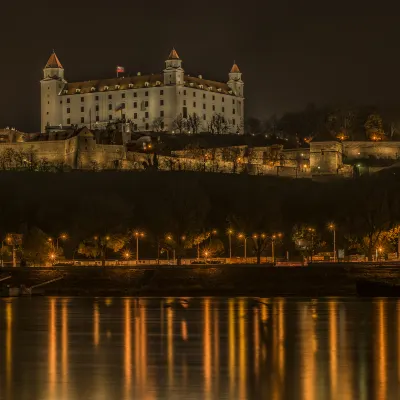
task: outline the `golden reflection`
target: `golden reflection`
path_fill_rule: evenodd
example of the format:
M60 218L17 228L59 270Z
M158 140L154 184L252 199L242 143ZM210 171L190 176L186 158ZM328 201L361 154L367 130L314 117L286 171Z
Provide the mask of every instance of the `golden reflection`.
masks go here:
M182 320L181 323L181 334L182 340L187 341L188 339L188 333L187 324L186 320Z
M329 301L329 333L330 369L331 398L336 399L337 397L338 367L337 356L338 358L338 351L337 340L338 336L337 315L337 301L333 299Z
M263 338L266 339L265 335L267 331L266 330L267 322L269 317L268 312L268 308L267 304L269 300L265 298L262 298L261 301L262 301L261 308L261 316L262 326ZM267 351L267 346L263 345L261 349L262 359L266 361Z
M125 299L124 304L125 309L124 328L125 326L124 333L124 364L125 384L125 388L126 398L129 398L130 394L131 387L132 365L132 361L131 357L132 351L131 345L132 341L131 316L131 299Z
M240 375L239 384L239 399L246 399L246 380L247 368L246 364L247 352L247 344L245 326L245 320L246 316L245 311L245 300L240 298L239 303L239 377Z
M285 306L284 299L280 298L278 301L278 336L279 346L278 361L280 378L282 384L285 377L285 318L284 320L285 314Z
M13 323L13 305L12 300L9 299L6 304L5 314L6 326L6 382L8 397L11 390L12 372L12 339L13 331L12 333Z
M54 394L56 378L57 370L57 339L56 316L56 308L57 304L55 298L51 298L49 301L49 324L48 322L49 336L48 344L49 348L48 353L49 361L48 359L49 377L49 392L50 398L56 398L55 394Z
M135 302L134 307L134 320L135 338L134 336L135 344L135 370L136 383L137 385L140 381L141 374L140 361L141 356L140 343L140 323L139 306L139 302Z
M140 306L140 338L141 360L141 372L142 370L141 382L143 388L147 383L147 367L148 369L147 360L147 339L146 316L146 300L142 298Z
M341 397L345 400L353 400L352 391L352 359L350 351L349 337L349 333L347 329L347 315L345 306L342 303L341 318L341 329L342 337L341 335L340 356L342 358L342 352L343 354L343 362L340 363L345 365L341 369L341 376L340 380L341 384Z
M97 302L94 303L93 320L93 337L94 345L97 347L99 345L100 341L100 319L99 306Z
M386 327L386 301L382 299L379 299L376 304L377 310L377 321L376 326L378 331L377 334L377 373L378 379L377 392L376 399L381 400L386 399L387 368L386 361L386 334L387 336Z
M214 361L215 359L214 371L216 379L218 380L219 376L219 371L220 365L219 367L220 352L219 345L220 341L219 322L219 314L218 303L214 301L214 337L213 342L214 340Z
M203 363L204 373L204 377L205 393L209 395L211 390L211 338L210 303L210 299L205 297L204 302L204 320L203 324L204 328L203 336L204 346L204 358Z
M302 398L305 400L312 400L316 399L315 393L316 371L316 354L318 345L315 327L316 321L315 314L316 316L316 306L314 303L309 310L307 302L299 306L301 307L300 314L300 326L302 337L301 336L302 375L303 389Z
M229 334L228 338L229 348L229 366L230 388L230 393L232 399L235 394L235 369L236 365L235 364L236 346L235 325L236 324L235 317L235 300L231 298L228 302L229 314L228 313L229 323Z
M168 365L168 369L169 385L173 385L174 369L174 356L173 333L173 322L174 316L172 308L168 308L167 311L167 343Z
M67 394L68 370L68 350L69 352L68 345L68 299L63 299L62 304L61 314L62 322L62 329L61 346L62 356L61 365L62 371L63 393L63 397L66 398Z
M253 315L254 337L254 370L256 377L258 377L259 371L259 364L260 346L259 317L259 309L257 308L253 308Z
M397 303L397 358L398 366L397 364L398 378L398 382L400 382L400 300L398 300Z

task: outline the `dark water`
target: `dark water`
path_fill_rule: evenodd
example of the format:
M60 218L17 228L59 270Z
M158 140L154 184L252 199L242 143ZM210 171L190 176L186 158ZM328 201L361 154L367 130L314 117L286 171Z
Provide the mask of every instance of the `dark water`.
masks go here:
M219 299L211 298L190 299L80 298L19 298L0 300L0 398L18 400L139 399L143 400L164 399L316 399L400 399L400 300L320 299L316 300L288 298L261 299L261 304L246 298Z

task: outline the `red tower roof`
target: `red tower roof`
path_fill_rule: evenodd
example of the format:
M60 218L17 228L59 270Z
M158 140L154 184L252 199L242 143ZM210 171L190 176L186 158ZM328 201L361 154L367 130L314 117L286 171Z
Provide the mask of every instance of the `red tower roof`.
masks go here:
M54 51L53 52L49 58L46 64L45 68L58 68L63 69L63 67L59 60Z

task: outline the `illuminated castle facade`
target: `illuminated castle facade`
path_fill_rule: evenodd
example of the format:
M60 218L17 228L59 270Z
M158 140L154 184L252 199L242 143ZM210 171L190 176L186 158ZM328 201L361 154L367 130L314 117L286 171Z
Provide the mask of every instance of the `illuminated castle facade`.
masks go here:
M69 83L65 79L63 66L54 52L50 57L43 71L44 75L41 81L41 131L59 126L66 127L72 125L104 128L110 121L121 120L129 121L133 131L150 131L154 130L170 132L192 130L200 132L216 129L213 125L217 120L219 129L223 121L223 131L218 133L243 133L244 105L244 85L241 72L235 62L232 68L227 82L221 82L205 79L201 76L195 77L186 75L182 67L182 61L174 48L165 62L165 68L161 74L122 76L108 79ZM188 124L184 127L178 122L193 119L194 115L197 123L194 129Z

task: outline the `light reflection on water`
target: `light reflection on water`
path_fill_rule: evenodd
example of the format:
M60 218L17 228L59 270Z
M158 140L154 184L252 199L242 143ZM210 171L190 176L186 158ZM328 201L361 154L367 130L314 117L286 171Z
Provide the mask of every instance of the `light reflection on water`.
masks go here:
M330 298L326 299L267 298L261 299L237 298L164 298L122 298L53 298L0 299L0 400L29 399L58 400L99 399L301 399L308 400L331 399L400 399L400 300L375 299L369 300Z

